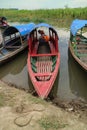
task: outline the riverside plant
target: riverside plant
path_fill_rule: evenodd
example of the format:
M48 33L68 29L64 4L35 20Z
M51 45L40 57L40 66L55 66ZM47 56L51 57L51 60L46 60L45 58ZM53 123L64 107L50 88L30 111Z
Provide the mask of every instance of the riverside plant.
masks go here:
M30 10L26 10L10 9L0 9L0 16L4 16L7 17L8 21L11 22L17 22L22 23L26 22L24 23L33 22L37 23L44 22L49 23L49 24L58 26L59 27L67 27L67 26L69 27L71 23L74 19L87 19L87 7L83 8L70 8L66 7L63 9L46 9Z

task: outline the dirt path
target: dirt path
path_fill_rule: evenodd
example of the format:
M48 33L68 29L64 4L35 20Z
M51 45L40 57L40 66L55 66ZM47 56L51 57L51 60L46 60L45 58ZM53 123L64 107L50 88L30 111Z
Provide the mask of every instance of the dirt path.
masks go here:
M86 110L74 112L75 111L69 110L67 112L66 108L65 110L52 104L52 102L48 102L39 98L34 97L30 94L26 92L7 85L1 81L0 82L0 130L87 130L87 112Z

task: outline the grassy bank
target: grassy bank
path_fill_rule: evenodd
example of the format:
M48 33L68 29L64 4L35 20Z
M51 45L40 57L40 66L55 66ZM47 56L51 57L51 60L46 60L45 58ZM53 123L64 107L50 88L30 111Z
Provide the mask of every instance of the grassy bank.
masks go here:
M77 18L80 19L87 19L87 7L85 8L73 8L57 9L47 9L31 10L18 10L4 9L0 9L0 16L6 16L9 22L20 22L20 23L24 22L28 23L26 22L32 22L30 21L37 23L44 22L48 23L52 25L55 25L59 27L69 27L72 21L73 20Z

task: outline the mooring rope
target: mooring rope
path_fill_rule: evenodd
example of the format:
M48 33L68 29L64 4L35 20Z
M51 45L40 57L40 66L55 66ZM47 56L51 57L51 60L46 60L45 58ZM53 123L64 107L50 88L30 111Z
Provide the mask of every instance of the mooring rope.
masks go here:
M23 112L24 115L22 115L18 117L17 116L14 120L14 124L15 124L20 127L22 127L26 126L31 122L33 115L32 115L28 121L24 124L21 124L17 122L19 118L23 117L28 115L28 113L36 111L39 112L45 111L43 110L38 110L32 109L34 110L30 110L26 112Z

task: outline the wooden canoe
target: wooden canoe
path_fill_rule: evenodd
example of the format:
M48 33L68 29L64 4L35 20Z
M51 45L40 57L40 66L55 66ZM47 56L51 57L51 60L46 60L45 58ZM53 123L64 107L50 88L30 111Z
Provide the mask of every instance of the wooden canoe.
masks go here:
M27 63L28 70L29 76L31 80L35 90L40 98L44 99L47 98L53 86L54 82L56 79L58 73L60 62L60 55L58 47L58 37L57 33L53 27L48 24L44 23L41 23L37 25L36 26L31 32L29 36L28 45L29 45L29 49ZM42 29L40 28L44 29L45 34L47 34L50 38L48 42L41 42L39 39L38 29Z
M71 53L74 58L79 64L83 69L87 71L87 20L77 20L77 19L73 21L70 28L70 33L69 48Z
M8 29L7 27L3 33L2 40L3 38L2 44L0 44L0 64L4 63L5 62L10 59L16 55L20 52L24 50L28 45L27 40L27 36L29 32L30 34L31 29L33 28L35 24L33 23L28 23L30 24L19 25L13 26L9 26Z

